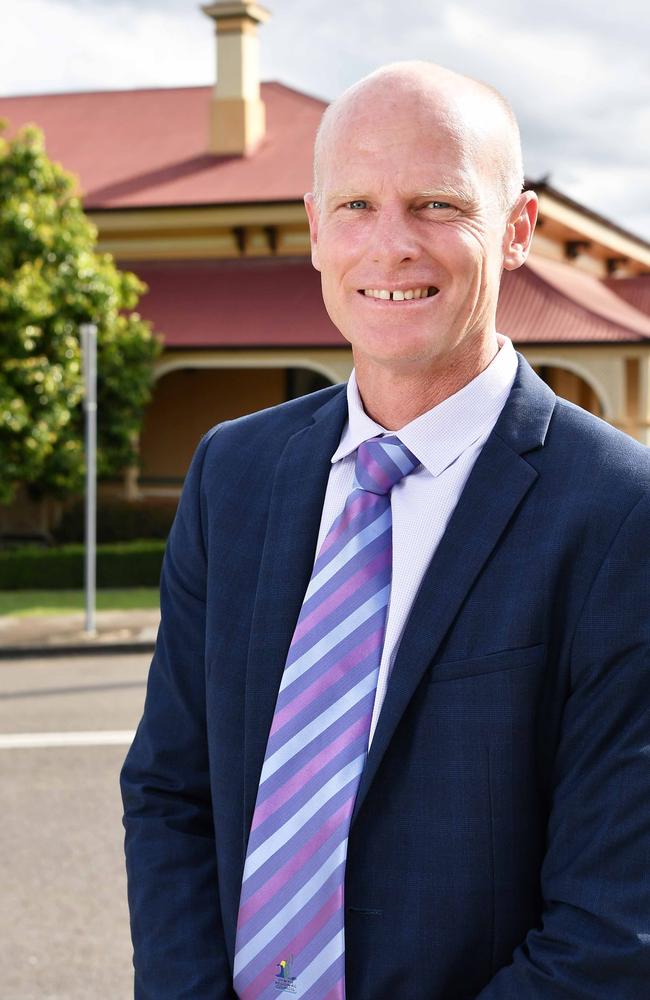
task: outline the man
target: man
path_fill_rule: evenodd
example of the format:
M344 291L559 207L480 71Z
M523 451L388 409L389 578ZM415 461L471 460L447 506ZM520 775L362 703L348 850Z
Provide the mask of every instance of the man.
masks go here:
M191 467L169 542L162 579L162 622L142 720L122 774L137 998L270 998L284 991L312 1000L629 1000L650 992L650 780L649 459L647 450L595 418L555 397L494 327L500 273L526 259L536 216L536 196L524 192L517 128L507 103L490 88L424 62L385 66L349 90L326 111L316 144L314 193L306 196L313 253L329 315L352 345L355 370L349 383L222 425L205 436Z

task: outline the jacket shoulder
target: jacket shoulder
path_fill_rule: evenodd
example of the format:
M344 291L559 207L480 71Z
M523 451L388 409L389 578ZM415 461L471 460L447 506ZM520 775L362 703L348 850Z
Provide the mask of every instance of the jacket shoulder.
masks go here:
M586 475L589 470L592 477L603 484L607 483L641 489L650 487L650 449L614 426L565 399L558 397L545 444L552 451L561 453L566 461L576 462Z

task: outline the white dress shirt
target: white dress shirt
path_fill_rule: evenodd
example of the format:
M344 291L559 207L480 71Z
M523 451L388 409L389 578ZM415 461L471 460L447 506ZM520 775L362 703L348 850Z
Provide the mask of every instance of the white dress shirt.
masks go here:
M516 353L510 340L498 334L499 350L488 367L464 387L397 431L388 431L365 414L353 370L347 385L348 420L334 454L324 501L317 547L318 551L331 525L341 512L352 489L357 448L364 441L382 434L395 433L421 462L421 466L394 487L391 494L393 534L393 561L391 593L369 739L373 737L397 649L417 592L480 451L495 424L511 390L517 367Z

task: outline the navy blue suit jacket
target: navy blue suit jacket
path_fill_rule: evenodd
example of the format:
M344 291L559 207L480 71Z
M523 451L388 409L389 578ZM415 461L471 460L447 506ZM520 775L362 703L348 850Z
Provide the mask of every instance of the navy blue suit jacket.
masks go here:
M422 583L400 645L356 801L350 832L346 880L346 979L348 1000L639 1000L650 993L650 452L594 417L554 396L520 357L517 378L497 425L485 445ZM238 904L246 844L279 682L312 565L329 467L347 415L345 388L338 386L217 427L204 438L192 463L166 552L161 589L162 621L148 684L144 715L122 771L129 893L135 954L136 996L142 1000L232 1000L232 969Z

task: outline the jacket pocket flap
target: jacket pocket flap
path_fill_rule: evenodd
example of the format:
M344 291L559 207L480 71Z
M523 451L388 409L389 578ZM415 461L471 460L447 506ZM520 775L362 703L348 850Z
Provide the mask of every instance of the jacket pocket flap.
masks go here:
M503 650L479 657L438 663L432 663L430 678L431 682L476 676L496 672L522 668L535 665L542 661L545 649L545 644L541 643L532 646Z

